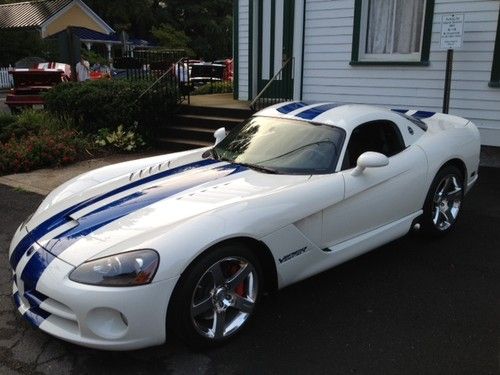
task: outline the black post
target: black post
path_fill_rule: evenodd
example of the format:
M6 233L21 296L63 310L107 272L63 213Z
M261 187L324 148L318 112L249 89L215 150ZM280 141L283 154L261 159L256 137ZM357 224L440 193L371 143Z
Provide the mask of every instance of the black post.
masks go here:
M187 69L187 75L188 93L188 105L190 105L190 101L191 85L190 67L189 59L188 57L187 62L185 66L185 69Z
M448 49L447 52L446 68L445 81L444 90L443 105L442 112L446 114L449 113L449 107L451 87L452 72L453 64L453 49Z

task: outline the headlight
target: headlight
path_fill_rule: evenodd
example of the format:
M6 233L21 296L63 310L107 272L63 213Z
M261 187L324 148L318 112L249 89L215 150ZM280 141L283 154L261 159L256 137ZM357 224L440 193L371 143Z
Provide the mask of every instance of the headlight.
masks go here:
M157 252L153 250L136 250L86 262L75 269L69 276L70 280L80 283L104 286L133 286L146 284L150 283L154 276L158 267L159 261L159 256Z

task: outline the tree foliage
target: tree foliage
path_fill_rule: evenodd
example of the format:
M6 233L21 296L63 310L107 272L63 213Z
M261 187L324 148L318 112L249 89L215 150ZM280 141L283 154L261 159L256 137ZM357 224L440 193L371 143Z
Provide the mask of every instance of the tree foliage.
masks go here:
M132 37L152 40L162 46L169 48L184 48L193 56L208 59L224 58L232 56L232 14L233 0L105 0L84 0L94 11L118 32L125 31ZM19 44L20 48L16 48L26 55L35 54L39 49L31 53L24 52L23 45ZM0 0L0 3L17 2L14 0ZM0 45L6 43L5 37L1 36ZM16 38L11 43L21 43L21 38ZM29 46L30 42L26 40L25 45Z
M17 61L23 58L37 56L49 60L58 54L58 49L57 45L54 41L41 39L39 31L29 30L0 30L0 67L4 66L13 65Z
M181 30L177 30L169 24L162 24L157 27L153 25L152 32L153 37L157 40L160 45L169 49L181 49L185 50L187 54L191 56L195 55L194 51L190 47L191 43L191 39Z
M233 2L230 0L169 0L165 9L170 24L177 30L183 30L186 35L190 38L190 45L192 50L194 50L197 56L207 59L223 58L231 56L232 36L232 10Z
M102 18L117 31L127 31L131 36L139 38L149 38L152 26L164 23L163 14L158 1L154 0L84 0L86 4L90 7Z
M125 31L133 37L149 39L153 39L160 45L169 48L182 48L193 52L194 56L208 59L223 58L231 56L232 50L232 0L170 0L166 1L150 0L85 0L87 4L117 31Z

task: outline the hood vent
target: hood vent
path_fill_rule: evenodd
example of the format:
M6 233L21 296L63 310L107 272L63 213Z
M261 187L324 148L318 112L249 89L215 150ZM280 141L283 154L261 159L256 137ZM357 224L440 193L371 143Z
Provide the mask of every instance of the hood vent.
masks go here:
M164 171L170 168L171 161L170 161L159 163L143 169L139 170L131 173L129 177L129 181L133 181L152 175L162 171Z

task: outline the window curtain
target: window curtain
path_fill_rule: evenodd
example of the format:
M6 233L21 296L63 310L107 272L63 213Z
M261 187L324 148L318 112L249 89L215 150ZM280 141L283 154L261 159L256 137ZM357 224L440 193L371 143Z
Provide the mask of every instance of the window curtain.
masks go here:
M374 54L387 54L394 53L407 54L416 52L420 52L421 36L423 20L425 0L369 0L368 13L367 35L365 53Z
M369 0L368 11L367 39L366 44L366 53L375 54L382 54L391 53L391 49L393 30L393 16L395 1L397 0Z
M420 52L421 37L422 33L424 10L425 0L397 0L395 15L396 19L394 36L393 53L400 53L404 54Z

